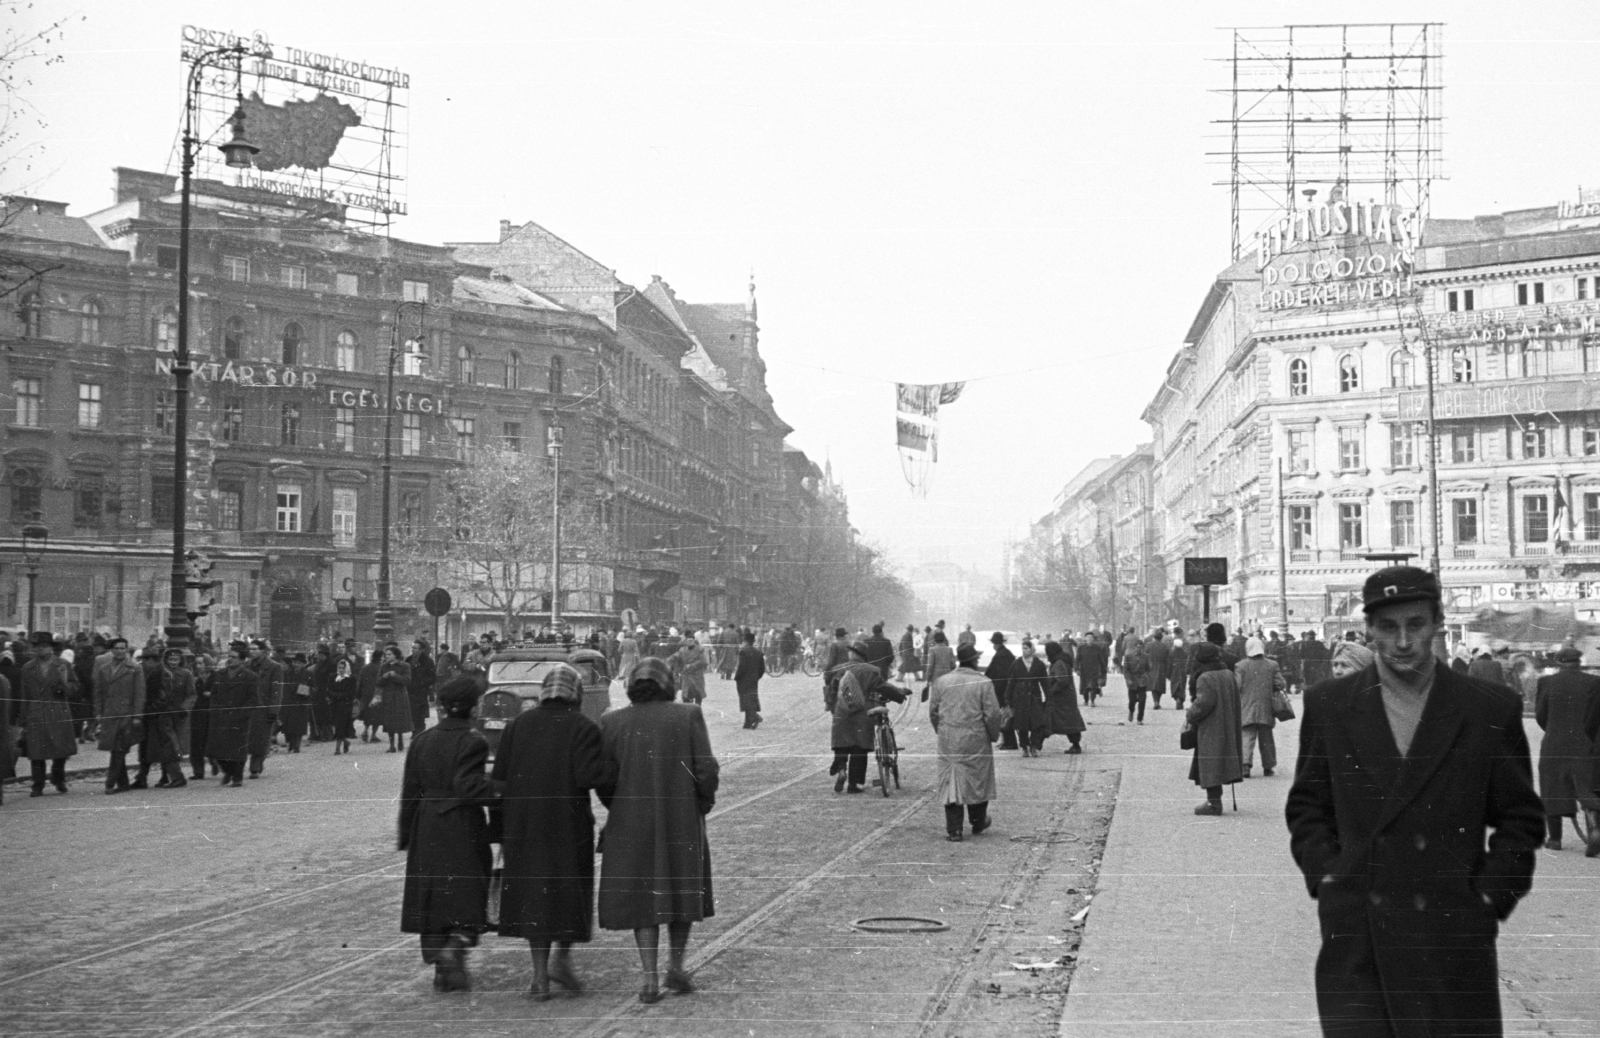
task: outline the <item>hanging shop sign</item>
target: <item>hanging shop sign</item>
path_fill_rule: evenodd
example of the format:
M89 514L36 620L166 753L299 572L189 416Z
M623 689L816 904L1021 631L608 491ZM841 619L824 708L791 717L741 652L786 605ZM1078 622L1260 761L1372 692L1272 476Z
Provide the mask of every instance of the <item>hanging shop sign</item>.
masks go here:
M1366 202L1339 201L1287 213L1256 235L1257 265L1261 280L1260 309L1271 311L1368 306L1402 298L1411 292L1411 272L1423 222L1417 210Z

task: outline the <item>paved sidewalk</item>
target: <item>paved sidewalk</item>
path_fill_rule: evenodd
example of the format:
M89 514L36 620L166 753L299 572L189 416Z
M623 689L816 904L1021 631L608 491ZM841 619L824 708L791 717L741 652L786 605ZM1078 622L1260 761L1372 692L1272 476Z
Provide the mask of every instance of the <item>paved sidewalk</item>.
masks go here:
M1223 818L1192 815L1204 794L1188 780L1188 754L1177 749L1181 715L1170 708L1148 714L1145 728L1120 728L1112 741L1125 759L1121 788L1079 961L1061 1023L1062 1038L1201 1038L1248 1033L1294 1038L1320 1035L1311 976L1319 942L1315 907L1289 854L1284 812L1298 740L1298 720L1276 727L1281 766L1272 778L1257 776L1238 785L1238 813L1226 795ZM1594 988L1600 965L1600 859L1586 859L1569 828L1564 852L1539 852L1533 890L1501 931L1502 1008L1508 1034L1600 1035L1600 999ZM1539 730L1528 720L1530 742L1537 754ZM1105 699L1117 703L1122 691L1119 678Z

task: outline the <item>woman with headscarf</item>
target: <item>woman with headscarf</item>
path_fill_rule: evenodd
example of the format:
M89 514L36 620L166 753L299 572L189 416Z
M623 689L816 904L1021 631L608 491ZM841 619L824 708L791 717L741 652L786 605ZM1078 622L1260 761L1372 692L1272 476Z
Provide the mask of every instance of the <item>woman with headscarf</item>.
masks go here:
M1222 786L1242 780L1242 740L1239 693L1234 674L1225 661L1222 648L1208 639L1196 649L1191 674L1193 698L1185 714L1187 723L1196 729L1196 744L1191 764L1190 779L1205 790L1206 802L1193 809L1196 815L1222 815Z
M1469 652L1464 643L1458 643L1453 650L1450 665L1451 669L1456 673L1465 676L1469 673Z
M435 966L434 991L472 990L466 967L466 955L487 927L487 903L493 858L487 809L495 805L502 784L486 775L489 744L468 719L481 694L476 677L463 674L438 691L441 723L417 735L406 757L400 802L398 848L407 852L402 908L402 932L419 934L423 961ZM402 690L403 709L410 711Z
M599 896L599 925L606 930L633 930L644 976L639 1001L652 1004L661 998L657 970L661 923L668 924L670 961L664 984L675 993L686 994L695 989L683 963L692 923L714 915L711 863L704 819L713 805L719 774L702 711L673 701L675 690L668 664L656 657L646 657L627 676L630 705L603 715L600 726L605 759L616 774L614 790L600 792L608 808Z
M1045 740L1051 733L1045 706L1045 688L1048 672L1045 663L1035 655L1033 640L1026 638L1021 643L1022 655L1013 661L1008 690L1008 704L1012 711L1012 726L1024 757L1037 757Z
M499 929L500 936L525 938L530 946L534 972L529 994L537 1002L551 999L550 981L575 994L583 989L569 961L572 943L590 941L593 916L595 835L590 790L610 790L615 778L603 757L600 728L582 713L583 683L581 673L567 664L557 664L543 679L537 708L520 713L502 732L491 777L503 785L497 819L504 862ZM550 960L552 943L557 947L554 964Z
M977 670L979 655L974 646L963 644L957 650L959 666L954 672L936 678L930 691L929 719L937 734L938 770L936 788L942 793L948 841L963 841L963 810L976 837L991 825L986 808L995 795L993 745L1001 731L1001 709L991 680Z
M355 736L355 720L359 710L359 692L358 681L349 658L342 655L332 662L332 677L327 691L328 711L331 721L331 733L336 745L335 754L349 754L350 742Z
M1371 650L1361 644L1350 641L1340 641L1333 651L1329 664L1332 678L1338 678L1360 672L1375 664L1375 656Z
M404 735L413 731L410 697L411 667L405 662L398 644L390 643L384 649L376 683L377 693L381 698L381 722L389 740L389 752L400 752L405 750Z
M640 658L640 638L645 630L641 626L631 633L624 627L619 633L619 661L617 673L625 679L626 677L638 663Z
M1050 734L1066 735L1070 742L1066 754L1078 754L1082 752L1081 739L1086 726L1077 703L1073 677L1073 658L1057 641L1046 641L1045 652L1048 663L1045 687L1046 713Z
M1285 692L1286 687L1282 671L1276 662L1266 655L1266 644L1258 637L1251 637L1246 644L1246 658L1234 668L1239 691L1242 733L1243 777L1250 778L1256 747L1259 742L1263 775L1273 776L1278 760L1274 736L1276 721L1273 706L1274 700Z

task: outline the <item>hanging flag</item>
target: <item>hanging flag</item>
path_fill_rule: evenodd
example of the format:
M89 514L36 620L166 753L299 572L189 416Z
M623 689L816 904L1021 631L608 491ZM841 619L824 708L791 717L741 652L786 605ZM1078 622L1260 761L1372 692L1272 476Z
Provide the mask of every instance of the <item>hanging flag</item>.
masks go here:
M1558 484L1555 490L1554 515L1554 543L1559 546L1567 542L1566 528L1568 524L1569 505Z
M937 385L897 384L897 408L899 412L929 418L936 417L940 399Z
M965 386L965 382L951 382L942 384L939 388L938 404L943 405L955 402L959 397Z
M920 425L902 418L897 420L897 440L898 446L904 449L920 452L927 452L931 435Z

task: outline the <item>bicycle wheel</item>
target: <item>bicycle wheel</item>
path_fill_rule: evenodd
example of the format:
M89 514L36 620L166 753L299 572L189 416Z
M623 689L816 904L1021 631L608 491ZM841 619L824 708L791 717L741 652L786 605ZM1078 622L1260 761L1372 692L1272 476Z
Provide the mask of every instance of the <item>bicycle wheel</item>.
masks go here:
M892 763L892 734L886 725L880 725L875 739L876 747L876 757L880 778L879 783L883 797L888 797L890 793L890 771Z
M804 673L808 676L813 677L818 676L821 672L817 659L813 654L806 654L803 659L802 668Z
M898 743L892 727L886 725L884 731L887 748L888 766L894 778L896 790L901 787L898 763Z

